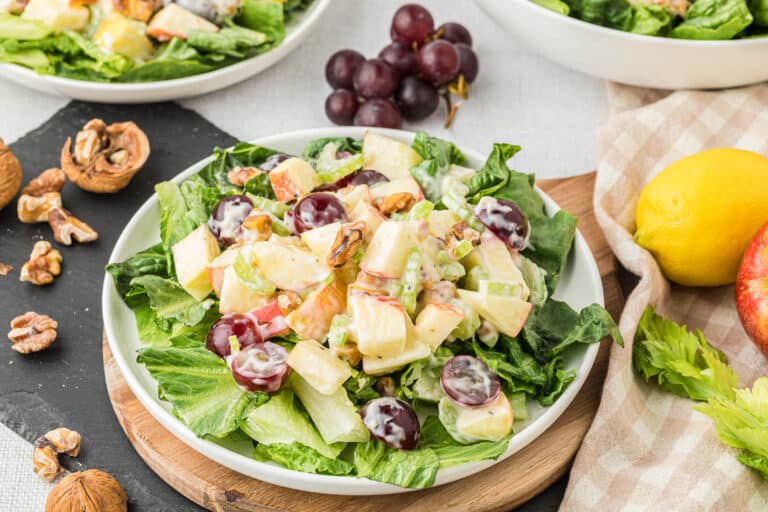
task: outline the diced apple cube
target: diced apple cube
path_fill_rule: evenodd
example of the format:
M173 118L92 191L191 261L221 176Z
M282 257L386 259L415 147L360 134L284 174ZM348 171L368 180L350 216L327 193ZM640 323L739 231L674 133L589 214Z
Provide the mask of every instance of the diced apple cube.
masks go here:
M27 4L27 0L0 0L0 13L19 14L23 12Z
M402 352L405 347L407 335L407 314L397 299L383 296L354 294L347 297L352 316L352 330L360 352L365 355L387 358L393 357Z
M331 271L318 257L305 250L295 247L279 245L270 241L253 243L252 257L262 276L274 283L277 288L285 290L302 291L322 281Z
M220 254L219 243L204 223L183 239L173 245L172 250L177 277L180 284L188 293L198 300L202 300L213 290L207 270L208 264Z
M495 400L487 405L478 407L456 406L459 412L456 423L456 429L459 434L474 440L497 441L501 440L512 431L513 413L511 405L505 394L501 392Z
M431 303L426 305L416 318L415 327L419 340L427 345L433 352L442 343L459 324L463 320L464 316L463 312L458 308L449 304L439 303Z
M296 310L292 311L286 318L288 324L301 338L321 340L325 338L328 333L332 319L337 314L343 313L346 309L346 290L344 284L337 280L324 287L311 293Z
M306 231L300 235L301 239L314 255L318 257L321 261L326 262L338 232L341 227L341 223L335 222L330 224Z
M235 246L227 249L209 263L206 267L211 284L216 295L220 297L223 283L224 275L226 268L233 265L237 256L242 248L242 246Z
M216 32L219 30L218 26L182 7L175 3L170 3L163 8L156 14L152 18L148 26L147 34L159 41L163 42L168 41L174 37L182 39L186 39L192 30L199 30L209 32Z
M365 202L371 203L373 200L369 186L364 184L341 189L336 193L346 210L348 212L355 208L359 202Z
M276 197L278 201L285 202L289 202L307 194L320 185L320 180L314 168L306 161L300 158L293 157L285 160L275 167L269 174L270 181Z
M361 221L365 223L368 228L368 232L366 234L366 242L370 242L375 232L383 222L389 220L374 206L370 202L360 201L352 210L348 212L348 219L353 222Z
M154 47L150 39L146 37L146 24L126 17L114 11L102 20L93 36L94 43L106 52L116 52L138 61L149 58L154 53Z
M71 6L68 0L30 0L23 12L22 18L40 21L56 31L75 30L82 30L88 25L90 14L90 10L86 7L81 5Z
M410 176L410 169L419 164L422 160L421 156L408 145L393 139L369 131L364 135L363 146L364 169L373 169L385 175L391 180Z
M388 221L382 223L376 231L360 263L360 267L368 273L385 278L401 278L409 252L426 238L425 221L412 221L402 222Z
M469 268L476 266L480 266L485 272L489 280L513 283L520 283L522 288L522 298L527 299L529 295L529 290L520 271L516 265L505 243L487 230L481 237L481 243L477 246L464 258L463 263Z
M413 177L407 176L387 182L381 182L376 184L371 187L371 194L374 200L385 198L393 194L406 192L412 194L417 202L424 199L423 193L418 183Z
M364 372L370 375L380 375L387 374L400 369L414 361L423 359L429 356L431 352L429 346L414 337L410 337L407 341L404 348L401 352L389 357L384 357L365 355L363 358L363 368Z
M274 301L275 299L273 294L267 295L258 293L245 285L235 272L232 266L225 267L220 296L219 312L223 314L234 313L246 313L254 309L263 307Z
M512 337L517 336L525 323L532 309L532 304L514 297L484 294L462 289L456 290L460 299L470 305L476 312L487 320L502 333Z
M330 395L337 391L351 375L351 369L348 364L338 358L328 349L324 347L314 340L305 340L296 344L288 355L287 364L318 392L326 395Z
M435 237L445 240L449 237L455 224L459 222L459 218L450 210L434 210L428 215L427 220L429 228L429 234Z

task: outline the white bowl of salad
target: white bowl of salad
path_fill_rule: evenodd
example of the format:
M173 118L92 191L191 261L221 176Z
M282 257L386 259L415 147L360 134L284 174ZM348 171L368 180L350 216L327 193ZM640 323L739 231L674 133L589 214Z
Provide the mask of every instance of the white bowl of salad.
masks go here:
M479 5L498 23L534 51L563 66L600 78L636 86L666 89L715 89L748 85L768 80L768 68L763 64L768 50L768 5L764 0L614 0L477 0Z
M116 103L135 103L165 101L203 94L229 86L261 72L285 57L305 40L329 4L328 0L0 0L0 75L24 86L49 93L86 101Z
M488 158L422 132L338 128L296 132L239 144L189 168L170 182L163 182L129 222L112 253L105 278L102 305L106 332L114 357L133 392L158 421L198 452L236 471L270 483L306 491L346 495L389 494L444 484L474 474L517 452L546 430L570 404L589 374L601 340L607 335L622 343L617 328L604 308L600 272L573 218L533 185L534 176L513 171L505 163L520 147L496 143Z

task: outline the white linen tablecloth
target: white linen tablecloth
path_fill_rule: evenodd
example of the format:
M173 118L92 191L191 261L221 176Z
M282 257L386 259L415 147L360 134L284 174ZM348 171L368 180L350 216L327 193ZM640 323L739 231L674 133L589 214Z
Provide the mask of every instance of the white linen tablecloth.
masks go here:
M524 149L513 161L514 168L546 178L572 176L593 170L596 166L596 129L608 115L603 82L559 67L528 51L479 9L475 3L464 0L421 0L432 11L437 24L448 21L459 21L470 29L480 61L480 74L471 91L470 98L460 109L450 130L443 129L444 107L426 121L404 127L413 130L421 129L483 152L489 151L493 141L520 144ZM331 125L324 115L324 99L331 91L324 78L325 61L335 50L349 47L373 58L388 41L390 18L402 0L335 0L319 26L304 45L266 72L225 90L181 101L181 105L194 110L224 130L241 139L251 139L276 133ZM49 487L32 472L31 445L0 424L0 457L6 462L0 466L0 512L41 510ZM44 95L0 79L0 136L10 143L36 128L67 103L68 99Z

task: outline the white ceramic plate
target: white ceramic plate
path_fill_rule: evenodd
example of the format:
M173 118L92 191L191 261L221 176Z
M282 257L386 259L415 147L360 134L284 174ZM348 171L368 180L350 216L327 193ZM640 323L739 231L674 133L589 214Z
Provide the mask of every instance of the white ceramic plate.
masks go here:
M121 301L110 276L106 273L102 298L102 308L105 328L112 352L126 381L136 396L158 422L191 447L212 460L241 473L273 484L304 491L342 495L369 495L401 493L410 490L361 478L316 475L289 470L273 464L258 462L246 454L240 454L198 437L173 415L169 404L158 399L156 383L145 368L136 362L136 351L141 347L132 311ZM565 365L577 370L577 378L551 407L544 408L529 400L530 419L524 422L516 422L508 450L500 460L511 456L542 434L565 410L579 391L591 369L598 350L598 343L587 347L580 346L568 353ZM596 263L583 237L577 232L573 249L556 294L557 298L565 301L577 310L592 303L604 304L601 280ZM110 258L110 262L123 261L135 253L159 242L159 224L160 212L157 196L153 195L131 219L118 240ZM334 136L362 137L365 130L361 128L334 128L295 132L259 139L253 143L299 155L306 143L316 138ZM493 465L495 460L445 468L439 471L434 485L442 485L476 473ZM178 183L193 175L209 162L210 157L185 170L172 180ZM375 130L385 135L410 143L414 133L394 130ZM461 147L474 167L479 168L486 159L479 153ZM540 191L550 215L559 209L554 201Z
M84 101L106 103L145 103L175 100L207 93L227 87L251 77L265 70L284 58L303 42L320 20L323 13L330 4L331 0L315 0L306 11L298 14L286 27L286 36L281 45L267 52L229 66L206 73L183 78L154 82L132 83L112 83L92 82L39 74L22 66L11 64L0 64L0 76L20 85L46 93Z
M526 45L541 55L566 67L600 78L637 86L666 89L712 89L742 86L768 80L768 67L764 64L768 51L768 38L719 41L699 41L637 35L592 24L553 12L528 0L477 0L478 4L497 22Z

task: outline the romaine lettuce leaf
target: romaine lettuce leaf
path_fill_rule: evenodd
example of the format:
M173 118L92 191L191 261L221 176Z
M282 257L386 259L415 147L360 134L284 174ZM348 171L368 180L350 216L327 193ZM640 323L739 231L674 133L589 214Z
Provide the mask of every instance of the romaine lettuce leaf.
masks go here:
M629 29L632 19L632 4L627 0L569 0L572 15L583 20L591 23L625 31Z
M440 460L432 449L426 448L407 451L394 449L386 446L378 439L372 438L369 442L356 444L354 452L354 463L357 470L357 476L408 488L424 488L429 487L433 484L440 465Z
M768 0L749 0L749 8L751 12L754 19L754 25L761 27L768 27Z
M285 39L285 24L283 3L277 0L244 0L241 5L239 14L235 21L239 25L263 34L270 40L270 46L275 46Z
M700 331L693 333L682 326L655 313L653 307L648 307L644 312L638 324L633 346L633 365L637 373L643 376L646 381L654 380L665 390L681 396L701 401L719 398L732 399L734 395L733 389L738 385L738 377L731 367L727 364L725 355L719 350L711 346Z
M146 275L155 275L163 278L168 277L166 256L160 243L132 256L123 262L108 264L106 270L113 278L117 291L129 307L135 307L148 301L145 293L128 295L132 289L131 282L134 278Z
M5 13L0 13L0 39L29 40L35 40L44 38L53 32L53 29L41 22L36 20L32 20Z
M175 319L189 326L194 326L201 322L213 304L212 300L199 302L185 291L175 280L163 278L155 275L147 275L135 278L131 282L132 288L145 292L148 298L150 306L159 319Z
M635 33L647 35L663 35L672 24L673 17L669 10L661 6L637 4L633 6L633 16L631 25L629 31Z
M446 361L453 357L453 353L447 348L441 346L436 349L434 354L427 358L410 363L402 373L400 377L400 388L401 392L407 399L412 400L416 399L434 402L438 402L444 395L441 386L441 373Z
M188 35L187 42L191 47L203 52L208 52L225 55L237 58L244 58L247 54L249 49L257 47L263 44L267 41L267 35L244 27L236 26L227 26L216 32L212 32L197 30L191 30Z
M503 439L495 442L483 441L468 445L458 443L448 432L437 416L429 416L422 425L419 443L419 448L431 448L438 457L440 468L461 464L486 460L495 460L505 452L508 446L511 435L507 436Z
M443 139L429 136L425 131L419 131L413 140L412 147L424 160L419 164L411 169L410 172L419 184L427 199L435 203L442 197L442 181L448 171L451 164L464 165L468 162L465 156L456 145Z
M172 403L174 413L198 436L211 435L217 437L223 437L239 428L242 422L244 414L249 405L263 403L269 399L268 395L261 393L245 393L235 382L225 362L215 354L203 348L150 347L139 350L137 361L145 366L152 376L158 383L158 398Z
M254 452L254 459L261 461L273 461L289 469L307 473L324 474L343 476L354 474L355 468L352 464L342 459L326 457L315 450L299 443L286 444L282 443L258 444Z
M560 14L567 15L570 13L570 8L568 4L560 0L531 0L535 3L541 6Z
M722 40L731 39L739 34L752 23L753 17L747 5L746 0L696 0L687 11L684 21L673 29L670 34L671 37L687 39L708 40Z

